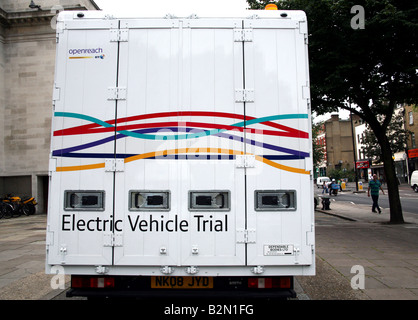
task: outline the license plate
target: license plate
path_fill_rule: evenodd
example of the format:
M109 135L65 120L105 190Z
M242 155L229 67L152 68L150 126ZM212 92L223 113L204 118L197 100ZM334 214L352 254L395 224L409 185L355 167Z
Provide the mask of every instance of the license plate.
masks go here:
M152 276L151 279L151 288L156 289L213 289L213 277L189 277L167 276Z

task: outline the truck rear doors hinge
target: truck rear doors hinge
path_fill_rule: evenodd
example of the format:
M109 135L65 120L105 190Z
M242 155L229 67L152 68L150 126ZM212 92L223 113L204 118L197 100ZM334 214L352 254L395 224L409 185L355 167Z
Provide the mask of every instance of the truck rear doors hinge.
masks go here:
M109 87L108 90L108 95L107 100L126 100L126 91L127 91L125 87Z
M122 247L123 245L123 235L120 233L112 234L114 233L110 233L108 234L104 234L103 237L103 246L106 247Z
M254 102L254 90L252 89L236 89L235 92L235 102Z
M60 88L55 85L54 84L53 93L52 99L54 102L60 100Z
M105 159L105 171L108 172L123 172L124 170L124 159Z
M305 99L310 99L310 87L308 86L302 86L302 98Z
M128 40L129 33L129 29L111 29L110 32L110 42L127 42Z
M311 246L313 246L315 242L314 225L313 223L311 226L311 230L306 232L306 245Z
M234 29L234 42L252 42L253 40L253 30L251 29Z
M56 172L57 163L57 159L55 158L50 158L49 161L49 168L48 175L51 176L52 176L52 172Z
M236 167L239 168L254 168L255 166L255 155L236 155Z
M237 243L255 243L256 241L256 233L255 229L239 229L236 231L236 235Z

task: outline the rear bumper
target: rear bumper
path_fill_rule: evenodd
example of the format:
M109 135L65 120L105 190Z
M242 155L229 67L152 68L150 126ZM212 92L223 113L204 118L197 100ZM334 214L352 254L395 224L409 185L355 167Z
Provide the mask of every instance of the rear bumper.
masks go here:
M289 279L287 287L275 288L253 288L248 286L248 281L249 277L213 277L213 288L201 289L191 289L161 288L155 289L151 288L151 277L145 276L119 276L114 278L114 287L109 288L105 287L101 288L72 287L67 292L67 297L72 297L105 298L154 299L170 298L193 299L193 298L230 299L275 299L296 298L296 293L293 289L293 277L285 277Z

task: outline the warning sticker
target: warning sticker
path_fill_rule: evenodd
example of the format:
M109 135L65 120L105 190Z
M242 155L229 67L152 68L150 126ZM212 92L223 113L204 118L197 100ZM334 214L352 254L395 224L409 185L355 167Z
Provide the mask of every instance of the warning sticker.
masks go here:
M264 256L276 256L289 255L293 255L293 245L286 245L280 244L282 245L264 245Z

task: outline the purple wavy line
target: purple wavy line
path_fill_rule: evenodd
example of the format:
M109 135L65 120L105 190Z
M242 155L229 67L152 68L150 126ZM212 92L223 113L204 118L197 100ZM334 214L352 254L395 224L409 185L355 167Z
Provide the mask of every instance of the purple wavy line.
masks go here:
M236 140L250 145L254 145L263 148L286 153L302 157L309 157L309 153L304 152L287 148L277 146L266 143L262 143L254 140L248 139L230 134L224 133L219 133L214 135L224 138ZM122 134L117 134L116 137L112 135L112 136L82 145L53 151L53 156L61 156L62 154L69 153L93 147L109 142L113 141L115 139L125 138L126 136ZM170 128L156 128L142 129L134 131L133 132L142 134L147 133L153 133L163 129L168 129L174 132L184 131L187 132L194 130L198 132L203 130L192 128L183 128L174 127Z

